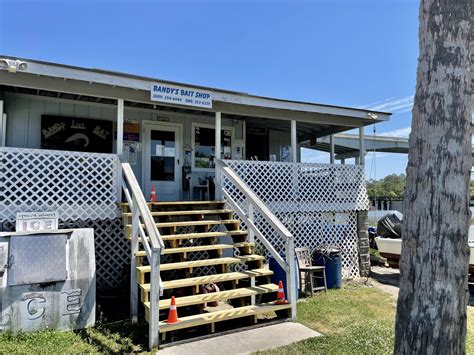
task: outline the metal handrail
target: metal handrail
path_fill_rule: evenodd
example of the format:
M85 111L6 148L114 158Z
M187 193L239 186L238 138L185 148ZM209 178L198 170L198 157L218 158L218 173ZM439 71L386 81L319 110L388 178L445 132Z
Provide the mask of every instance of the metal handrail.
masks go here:
M216 185L223 196L232 208L239 216L248 227L258 238L278 263L286 272L287 286L287 296L291 306L291 313L293 320L296 316L296 308L295 279L296 273L294 247L294 237L278 218L252 190L225 161L216 158L216 173L217 181ZM282 257L275 249L265 236L253 222L253 211L255 207L265 220L285 242L285 261ZM241 208L222 185L221 180L221 174L233 183L245 197L248 209L247 213Z
M137 266L136 254L138 250L138 242L141 241L147 258L151 268L150 285L149 329L149 349L158 348L159 336L159 299L163 291L163 284L160 275L160 256L164 252L165 246L162 238L157 228L150 210L137 180L129 163L122 162L122 187L126 199L130 207L132 214L131 260L130 281L130 303L132 323L136 323L138 319L138 295L136 266Z

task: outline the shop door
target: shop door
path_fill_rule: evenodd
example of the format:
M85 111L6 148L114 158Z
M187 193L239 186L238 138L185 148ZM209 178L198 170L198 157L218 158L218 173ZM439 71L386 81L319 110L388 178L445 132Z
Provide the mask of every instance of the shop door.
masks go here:
M181 197L180 189L181 181L180 154L181 126L177 125L148 124L144 126L145 133L144 156L145 161L144 168L144 187L145 198L149 200L152 187L154 185L158 201L178 201Z

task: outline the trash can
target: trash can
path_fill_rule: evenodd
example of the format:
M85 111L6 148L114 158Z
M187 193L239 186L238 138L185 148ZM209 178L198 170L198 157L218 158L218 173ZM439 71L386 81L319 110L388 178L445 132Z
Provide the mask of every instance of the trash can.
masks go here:
M342 258L341 251L339 248L332 246L321 246L316 248L313 257L313 261L314 265L321 266L325 265L325 271L327 287L329 289L337 288L341 288L342 282Z
M269 259L269 269L274 272L271 278L271 282L278 285L279 281L281 280L283 284L283 287L285 291L285 296L288 297L286 272L280 265L275 258L271 257ZM298 299L298 273L297 260L295 257L295 289L294 291L296 299Z

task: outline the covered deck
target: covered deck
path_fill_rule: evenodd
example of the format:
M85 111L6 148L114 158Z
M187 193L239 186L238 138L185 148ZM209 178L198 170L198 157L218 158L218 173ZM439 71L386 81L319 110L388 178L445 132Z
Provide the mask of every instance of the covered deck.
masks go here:
M162 200L195 199L195 194L189 192L190 186L197 186L205 179L214 175L216 152L221 152L222 159L300 162L300 146L318 142L323 136L333 142L331 135L359 127L360 163L364 160L363 126L390 119L390 114L359 109L270 98L232 91L179 83L97 69L91 69L5 56L0 56L0 103L0 128L0 146L37 149L94 152L117 154L122 161L129 161L146 195L150 193L152 185L156 185ZM157 89L173 89L209 95L209 100L188 102L179 97L169 100L153 91ZM332 163L335 155L334 144L329 143ZM103 140L95 139L102 134ZM86 134L86 138L76 133ZM100 130L93 133L99 125Z
M307 164L300 162L300 147L314 143L328 135L332 164L336 154L333 135L354 128L359 129L360 165L364 164L364 126L389 119L390 114L352 108L269 98L231 91L178 83L97 69L82 68L33 60L0 56L0 142L1 182L6 188L0 191L0 230L13 230L16 211L58 211L62 227L91 227L95 229L98 264L98 286L109 288L121 286L123 269L130 257L130 246L125 238L119 206L123 200L122 181L124 163L128 163L146 200L155 186L159 201L179 201L199 198L193 188L215 178L218 161L226 163L281 221L291 231L295 232L296 246L343 242L348 255L344 260L344 276L359 275L358 226L362 220L357 213L367 208L363 167L355 165ZM158 86L209 95L209 100L190 103L182 101L178 104L156 96ZM231 183L226 190L238 206L245 203ZM267 234L278 250L285 249L276 235ZM205 199L219 198L221 194L212 192ZM261 230L270 228L261 224Z

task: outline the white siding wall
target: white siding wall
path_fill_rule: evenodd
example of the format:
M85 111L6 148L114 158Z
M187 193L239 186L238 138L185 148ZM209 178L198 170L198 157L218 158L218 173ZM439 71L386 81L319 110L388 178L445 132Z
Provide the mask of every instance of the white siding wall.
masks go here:
M8 117L7 126L7 146L15 147L40 148L41 144L41 114L55 115L116 121L116 107L109 105L81 102L52 98L45 98L32 95L18 94L5 92L5 111ZM125 107L124 119L132 119L156 121L158 117L167 117L171 123L179 123L183 125L183 138L182 147L191 146L192 122L215 124L214 117L209 117L171 113L161 113L151 110L129 108ZM223 119L221 125L235 127L235 139L243 139L243 125L241 121L234 122L233 120ZM141 153L140 149L137 159L137 164L133 168L138 180L141 181L142 168ZM141 140L144 135L141 133Z

